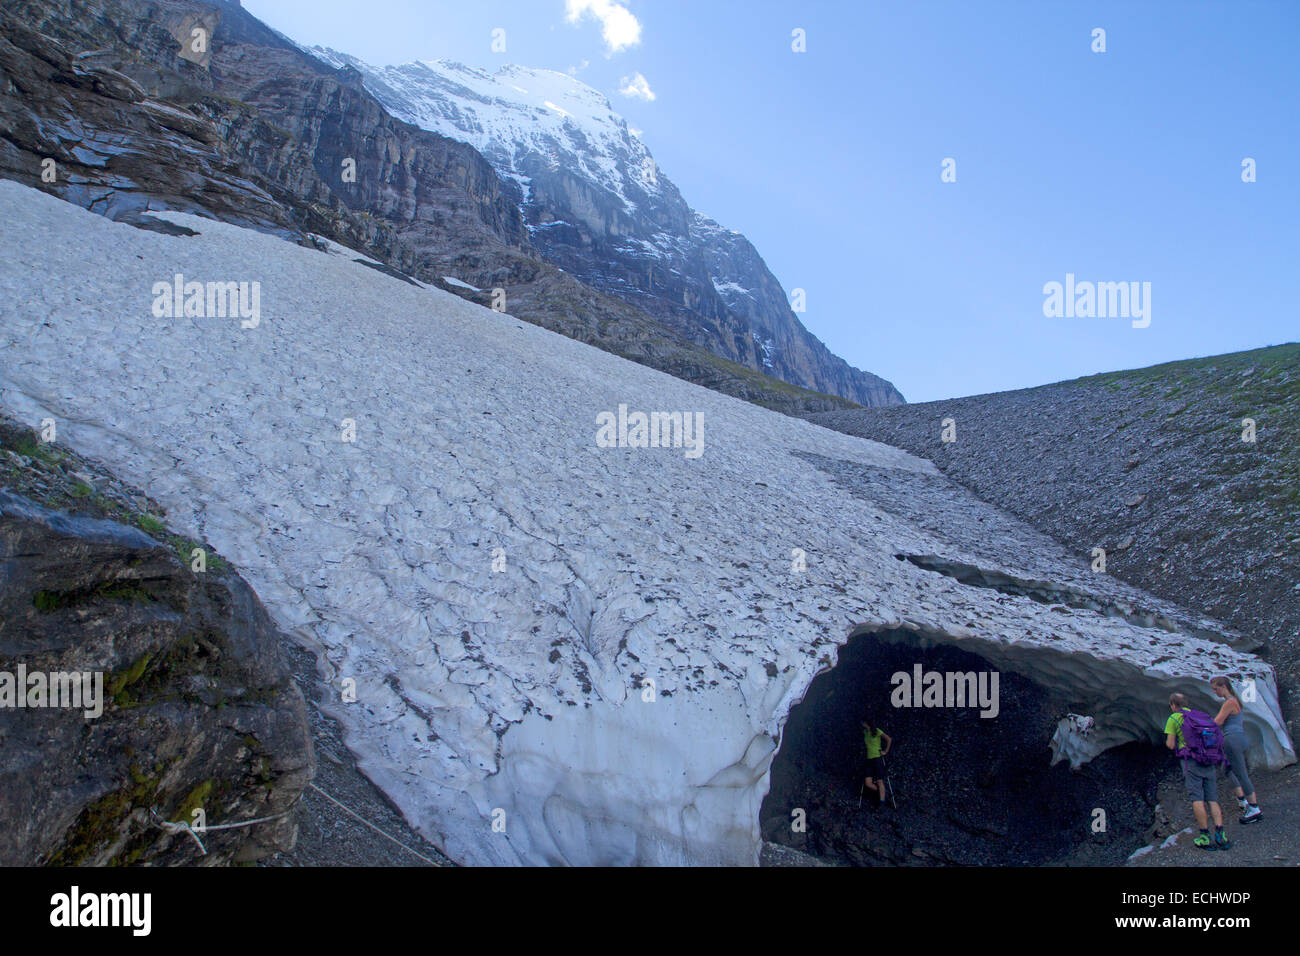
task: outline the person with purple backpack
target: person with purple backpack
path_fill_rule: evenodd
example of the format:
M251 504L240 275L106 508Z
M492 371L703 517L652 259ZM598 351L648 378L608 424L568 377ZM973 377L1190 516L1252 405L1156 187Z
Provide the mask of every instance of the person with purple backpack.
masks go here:
M1219 767L1227 764L1222 731L1217 723L1206 713L1189 708L1187 696L1175 692L1169 699L1170 716L1165 725L1166 744L1181 760L1185 784L1200 831L1193 841L1197 848L1209 850L1228 850L1231 845L1224 830L1222 811L1217 799L1217 775ZM1207 806L1214 825L1214 835L1210 836Z

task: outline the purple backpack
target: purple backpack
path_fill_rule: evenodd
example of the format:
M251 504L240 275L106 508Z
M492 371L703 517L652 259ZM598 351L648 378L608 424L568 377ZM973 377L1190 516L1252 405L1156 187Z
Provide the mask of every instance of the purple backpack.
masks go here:
M1176 751L1179 757L1189 757L1199 764L1205 766L1227 765L1228 761L1224 748L1224 741L1222 730L1209 715L1203 712L1189 709L1183 711L1182 733L1187 745Z

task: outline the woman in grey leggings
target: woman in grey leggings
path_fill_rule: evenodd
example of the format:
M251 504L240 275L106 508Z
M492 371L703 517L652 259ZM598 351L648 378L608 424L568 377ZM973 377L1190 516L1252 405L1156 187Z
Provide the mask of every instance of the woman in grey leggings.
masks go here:
M1253 785L1247 772L1245 756L1248 745L1244 730L1241 701L1227 677L1215 677L1209 682L1213 691L1223 702L1214 720L1223 728L1224 748L1230 762L1230 774L1236 784L1236 794L1242 811L1241 824L1252 823L1260 819L1262 812L1257 803Z

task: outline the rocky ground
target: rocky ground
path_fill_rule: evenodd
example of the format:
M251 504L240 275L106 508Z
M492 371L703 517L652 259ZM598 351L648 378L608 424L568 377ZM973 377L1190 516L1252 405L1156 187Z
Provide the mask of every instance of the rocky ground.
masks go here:
M315 777L298 779L286 805L294 807L290 818L274 832L256 833L265 866L392 866L449 865L449 861L413 831L387 799L361 772L344 744L338 724L318 707L320 690L314 655L278 635L275 650L285 656L292 676L307 701L306 716L317 761ZM165 510L141 491L120 481L97 464L56 443L41 443L33 432L8 417L0 416L0 488L72 516L120 521L169 539L170 546L187 556L200 543L165 529ZM180 862L198 859L189 840L165 837L164 841ZM213 550L207 555L213 572L234 573L234 569ZM228 861L235 851L223 852L217 841L208 841L211 861ZM22 761L13 741L0 733L0 746L12 761ZM248 841L229 839L227 850ZM0 626L0 638L7 636L7 629ZM166 799L155 797L165 810Z
M1220 782L1227 832L1232 845L1228 851L1206 851L1194 846L1195 821L1184 790L1181 773L1174 770L1165 774L1156 791L1158 801L1147 836L1149 842L1129 857L1124 865L1145 868L1184 867L1263 867L1300 866L1300 844L1295 837L1300 831L1300 768L1291 767L1281 771L1260 771L1254 775L1259 802L1265 809L1264 819L1249 825L1240 825L1236 803L1222 777ZM857 847L896 846L904 853L892 865L930 865L929 851L918 844L914 835L918 816L904 803L896 809L859 808L854 800L845 798L838 801L840 811L852 824L857 836ZM760 865L767 867L805 867L851 865L850 855L817 856L777 842L764 842ZM1067 856L1054 860L1052 865L1113 865L1118 863L1112 848L1088 839ZM959 865L976 861L957 858L947 862ZM858 856L858 862L872 862L869 857Z
M1264 811L1262 820L1241 826L1235 799L1225 779L1220 777L1219 794L1228 836L1233 843L1228 851L1206 851L1194 846L1195 822L1184 788L1181 773L1175 772L1166 779L1159 791L1159 808L1151 835L1151 849L1141 851L1128 861L1131 866L1150 867L1300 866L1300 767L1293 766L1279 771L1252 771L1252 781L1256 787L1259 804Z
M1064 544L1085 563L1097 546L1106 550L1106 572L1267 641L1293 737L1300 731L1300 345L1292 344L1096 376L1024 390L889 408L822 413L809 418L822 425L894 445L933 461L944 474ZM942 442L943 419L954 421L956 441ZM1255 422L1255 442L1242 441L1245 418Z
M354 755L347 749L340 724L320 709L321 686L317 675L315 654L295 645L288 647L289 664L295 678L307 698L309 721L317 757L317 771L312 785L304 794L295 817L298 827L297 842L291 851L278 853L263 862L267 866L411 866L452 865L451 861L411 828L394 804L359 770Z

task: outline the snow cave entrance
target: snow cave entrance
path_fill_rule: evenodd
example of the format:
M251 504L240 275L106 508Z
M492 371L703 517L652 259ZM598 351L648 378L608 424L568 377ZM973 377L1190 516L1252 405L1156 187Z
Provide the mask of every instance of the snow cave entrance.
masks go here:
M1051 767L1050 741L1060 718L1078 706L1019 673L997 668L975 653L903 629L856 632L841 650L837 666L813 679L805 698L791 709L770 772L770 788L759 811L763 839L836 862L858 865L961 865L1118 864L1143 843L1152 818L1162 765L1149 745L1136 742L1109 750L1074 772L1065 760ZM894 707L891 703L895 673L914 675L918 663L924 672L998 672L998 716L982 719L979 707ZM858 806L866 761L859 721L867 714L894 739L887 766L898 808ZM1104 811L1105 832L1093 832L1097 809ZM799 833L797 809L803 811L804 831Z

